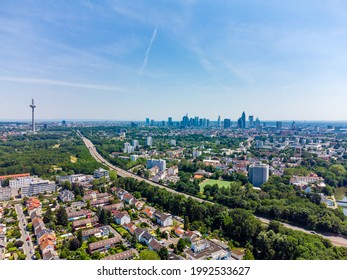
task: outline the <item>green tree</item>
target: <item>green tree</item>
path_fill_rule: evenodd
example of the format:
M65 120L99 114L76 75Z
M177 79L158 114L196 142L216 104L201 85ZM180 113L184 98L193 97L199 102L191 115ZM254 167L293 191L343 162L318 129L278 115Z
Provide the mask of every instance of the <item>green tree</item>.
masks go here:
M10 178L6 178L6 179L2 181L2 186L5 187L9 186L9 184Z
M66 188L66 190L70 190L70 192L72 188L71 187L71 182L69 181L64 181L61 186L63 186L61 187L65 190Z
M19 254L18 252L18 260L25 260L26 259L26 255L20 252Z
M77 236L78 240L80 243L81 245L83 242L82 230L78 230L77 232Z
M54 217L54 214L51 208L51 207L48 206L48 207L43 219L44 221L44 223L48 223L52 221Z
M101 253L99 252L94 252L91 257L93 260L100 260L101 258Z
M14 246L18 248L23 246L24 242L20 240L16 240L18 241L15 241Z
M323 190L322 192L326 195L328 196L332 196L334 193L334 191L332 187L328 186L326 186Z
M67 226L68 224L68 216L65 208L63 207L59 207L57 211L56 212L56 220L58 225Z
M189 230L190 227L189 218L190 217L186 216L184 218L184 230Z
M110 179L112 182L116 180L117 178L117 172L115 171L111 171L109 172L110 178Z
M141 193L139 192L134 192L133 195L136 199L140 199L141 197Z
M94 235L90 237L89 236L88 243L88 244L97 242L98 241L96 237Z
M188 243L186 239L181 239L183 238L179 239L178 243L177 244L177 249L179 253L182 253L185 249L187 245L187 243Z
M245 254L243 258L243 260L254 260L255 259L251 251L247 249Z
M79 238L73 237L75 238L71 238L69 241L69 248L71 251L75 251L80 247L80 243L78 239Z
M281 223L279 221L273 220L272 220L269 225L268 228L268 230L272 230L276 233L280 232L283 227Z
M168 258L168 252L167 248L163 247L162 247L158 253L160 257L161 260L167 260Z
M150 250L144 250L140 252L140 254L139 259L142 260L159 260L161 259L159 255L155 252Z
M36 250L35 255L36 260L40 260L41 258L41 256L39 252L37 251Z
M137 240L135 234L134 234L131 239L131 244L134 248L136 246Z
M328 169L336 175L338 176L342 176L346 174L347 172L344 166L343 166L339 164L335 164L333 165Z
M101 209L99 216L99 220L101 224L107 224L107 217L104 209Z

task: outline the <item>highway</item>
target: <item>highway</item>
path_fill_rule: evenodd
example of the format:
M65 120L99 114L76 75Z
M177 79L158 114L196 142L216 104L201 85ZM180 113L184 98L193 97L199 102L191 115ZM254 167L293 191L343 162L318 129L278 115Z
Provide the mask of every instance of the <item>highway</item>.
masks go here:
M211 203L211 202L198 198L195 197L187 194L181 193L149 180L141 177L132 173L115 166L110 163L98 153L95 147L91 141L83 136L80 132L77 132L84 142L89 151L96 161L97 161L108 167L113 170L116 171L118 176L123 177L132 178L141 181L143 181L153 186L166 189L169 192L177 194L182 195L188 198L190 197L202 203L202 202Z
M21 239L24 243L22 247L23 249L23 251L26 256L26 260L32 260L35 252L31 239L30 237L29 241L27 240L26 240L29 235L29 234L26 230L27 221L26 221L21 204L16 204L15 207L16 212L19 223L19 227L21 234Z
M213 204L213 202L207 201L187 194L181 193L154 182L146 179L115 166L110 163L99 154L96 149L94 145L90 140L86 138L78 131L77 132L82 139L89 150L92 156L99 162L113 170L115 170L120 177L126 177L135 179L140 181L144 181L149 184L156 187L163 188L172 193L179 194L189 198L189 197L202 203L204 202ZM306 229L281 222L285 227L307 233L308 234L314 234L319 235L331 241L333 245L338 246L347 247L347 238L341 236L325 234L317 233ZM262 223L268 224L272 220L256 216L254 217L258 218Z

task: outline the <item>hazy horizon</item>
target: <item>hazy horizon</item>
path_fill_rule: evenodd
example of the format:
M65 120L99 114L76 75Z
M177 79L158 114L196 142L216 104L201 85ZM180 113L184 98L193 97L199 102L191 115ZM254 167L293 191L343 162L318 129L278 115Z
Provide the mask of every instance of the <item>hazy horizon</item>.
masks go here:
M36 123L51 122L60 122L64 121L69 122L141 122L145 123L145 120L127 119L65 119L59 118L61 119L36 119L35 121ZM340 123L347 124L347 120L291 120L284 120L281 119L277 120L260 120L263 124L263 122L270 123L274 123L278 121L284 123L291 124L293 121L297 123ZM3 123L10 122L19 122L31 124L31 119L0 119L0 123L5 122ZM161 122L163 121L167 122L167 119L159 119L153 121L157 122ZM217 123L217 119L208 119L213 123ZM173 122L180 122L183 120L179 119L173 119ZM232 124L238 123L237 122L236 118L235 120L231 119ZM225 119L221 119L222 123Z

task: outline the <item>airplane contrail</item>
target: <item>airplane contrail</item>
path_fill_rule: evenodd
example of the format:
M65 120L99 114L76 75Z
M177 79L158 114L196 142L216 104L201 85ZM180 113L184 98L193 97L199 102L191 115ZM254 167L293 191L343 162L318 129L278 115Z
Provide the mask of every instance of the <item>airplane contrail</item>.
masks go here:
M155 28L152 35L149 45L146 51L144 60L141 68L139 72L139 75L142 75L144 69L145 69L148 59L153 43L156 37L157 32L157 28Z

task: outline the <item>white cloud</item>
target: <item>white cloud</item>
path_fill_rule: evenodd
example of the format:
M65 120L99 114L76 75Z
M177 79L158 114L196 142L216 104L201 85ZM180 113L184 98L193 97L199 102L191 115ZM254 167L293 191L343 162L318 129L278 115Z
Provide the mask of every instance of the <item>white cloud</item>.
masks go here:
M0 80L3 81L17 83L24 83L33 84L48 85L61 86L66 87L81 88L92 89L106 91L123 91L123 89L117 87L104 85L97 84L77 83L65 81L58 80L40 79L35 78L19 77L0 77Z

